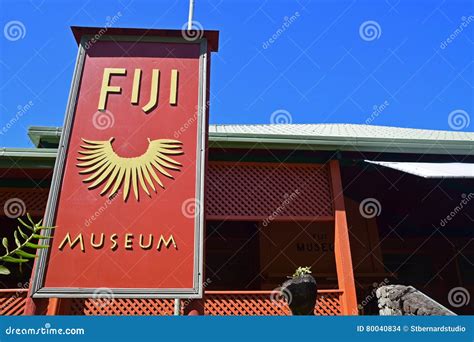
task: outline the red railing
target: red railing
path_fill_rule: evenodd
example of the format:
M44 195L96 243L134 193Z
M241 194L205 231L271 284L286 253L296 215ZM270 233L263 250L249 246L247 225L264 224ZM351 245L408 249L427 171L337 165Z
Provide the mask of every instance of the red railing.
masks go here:
M0 289L0 315L23 315L28 291L28 289Z
M286 302L273 291L206 291L205 302L205 315L265 315L269 316L290 315L290 310ZM77 315L173 315L174 303L173 299L117 299L105 300L83 299L61 300L60 314ZM27 289L9 289L0 291L0 315L22 315L26 303ZM315 315L342 315L341 299L342 291L338 290L319 290ZM187 302L183 301L183 307Z
M206 291L205 312L208 315L262 315L273 316L290 315L291 312L285 300L274 291ZM342 292L338 290L319 290L318 295L317 304L314 310L315 315L342 315L341 302L341 298Z

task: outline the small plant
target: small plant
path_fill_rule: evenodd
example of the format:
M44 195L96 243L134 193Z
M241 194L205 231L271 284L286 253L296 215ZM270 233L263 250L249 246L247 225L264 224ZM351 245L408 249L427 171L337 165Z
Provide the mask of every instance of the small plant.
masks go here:
M301 277L307 274L311 274L311 267L298 267L295 272L292 276L293 279Z
M45 227L41 225L42 220L37 223L34 222L29 214L27 213L28 223L19 218L18 219L22 227L18 226L14 233L14 237L16 248L9 250L9 241L5 236L2 240L2 244L5 249L5 254L0 257L0 262L7 263L17 263L21 269L22 264L27 262L31 259L36 258L36 254L31 253L30 249L35 251L41 248L48 248L50 245L43 244L39 244L39 240L44 239L51 239L51 237L41 235L41 229L52 229L56 227ZM0 265L0 275L6 275L10 274L10 270L4 265Z

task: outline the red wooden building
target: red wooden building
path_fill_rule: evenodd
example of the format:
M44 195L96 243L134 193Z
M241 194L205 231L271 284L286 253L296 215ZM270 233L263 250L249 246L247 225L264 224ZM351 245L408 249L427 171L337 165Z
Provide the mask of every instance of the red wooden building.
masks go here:
M474 294L474 133L434 131L402 128L335 124L289 125L211 125L209 131L209 163L206 172L206 207L204 307L208 315L285 315L289 313L287 305L275 295L275 290L298 266L311 266L319 287L316 315L377 314L375 288L384 284L401 284L412 285L457 313L473 313L473 302L454 308L448 295L453 288L460 287ZM16 225L15 216L29 212L39 220L44 213L61 131L60 127L30 127L28 134L35 148L4 148L0 150L0 203L4 209L0 214L4 237L11 235ZM44 304L43 312L53 314L94 315L102 314L133 315L173 315L174 299L119 299L112 296L106 300L86 299L51 299ZM5 315L18 315L24 312L32 265L27 265L22 272L14 268L11 276L0 278L0 312ZM21 205L15 215L6 209L13 200ZM96 214L107 215L107 208L99 205ZM183 311L190 302L182 301Z

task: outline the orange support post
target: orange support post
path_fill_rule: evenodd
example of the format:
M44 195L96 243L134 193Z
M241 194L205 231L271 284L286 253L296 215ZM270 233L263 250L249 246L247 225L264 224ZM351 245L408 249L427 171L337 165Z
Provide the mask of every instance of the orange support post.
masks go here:
M60 303L60 299L58 298L50 298L48 302L47 313L47 315L57 315L59 310Z
M60 303L60 299L56 298L44 299L34 299L30 297L27 297L25 305L25 309L23 315L57 315L59 311Z
M331 160L329 164L330 168L331 180L333 198L335 225L335 244L334 249L339 289L343 291L342 296L342 300L343 308L342 313L345 315L357 315L358 312L354 276L351 255L349 235L344 200L344 196L339 161L335 160Z

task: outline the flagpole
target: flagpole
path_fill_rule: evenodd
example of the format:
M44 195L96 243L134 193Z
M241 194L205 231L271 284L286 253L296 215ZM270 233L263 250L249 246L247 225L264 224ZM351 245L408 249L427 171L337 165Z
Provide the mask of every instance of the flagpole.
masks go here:
M188 22L187 29L190 30L192 29L193 23L194 4L194 0L189 0L189 9Z

